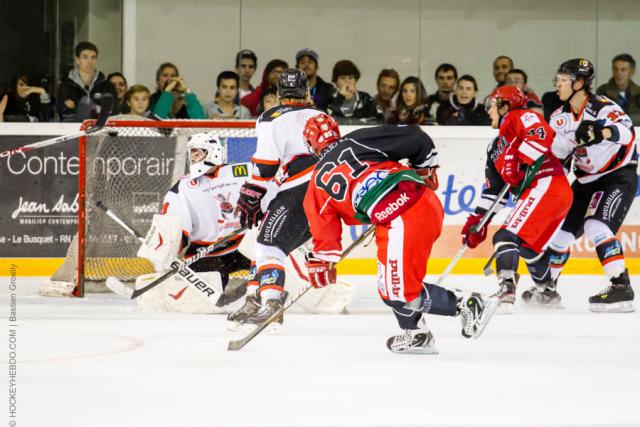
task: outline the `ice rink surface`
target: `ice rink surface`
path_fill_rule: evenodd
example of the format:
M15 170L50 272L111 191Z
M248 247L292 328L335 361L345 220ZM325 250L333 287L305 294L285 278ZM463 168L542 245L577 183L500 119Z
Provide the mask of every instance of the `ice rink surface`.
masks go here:
M393 315L377 298L374 277L348 277L359 292L348 315L324 316L305 315L296 310L286 317L281 335L260 335L239 353L225 350L229 339L241 336L226 330L224 315L149 314L140 312L134 303L111 294L90 294L85 300L36 296L38 279L18 277L17 314L17 426L50 427L57 426L108 427L277 426L640 426L640 314L597 314L588 312L586 298L604 287L605 277L564 276L559 288L564 299L565 310L529 311L518 305L514 315L496 315L479 341L462 338L458 318L428 316L440 355L395 355L386 350L385 339L399 331ZM451 276L449 285L492 292L495 278ZM1 302L9 309L8 278L2 278ZM527 276L521 281L520 292L531 285ZM640 277L631 277L637 293Z

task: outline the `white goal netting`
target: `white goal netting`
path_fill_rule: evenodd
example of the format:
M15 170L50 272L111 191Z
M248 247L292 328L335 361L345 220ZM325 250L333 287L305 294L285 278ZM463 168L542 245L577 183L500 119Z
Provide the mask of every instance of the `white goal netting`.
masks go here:
M55 288L49 294L56 294L59 287L74 288L74 295L83 296L86 284L103 282L109 275L124 281L131 281L140 275L154 272L153 266L146 260L135 256L140 242L124 230L95 205L100 202L114 212L141 235L145 235L151 223L153 215L161 212L163 196L187 169L186 143L189 136L198 132L215 131L227 146L229 162L248 161L255 150L254 122L230 122L177 120L173 121L108 121L105 129L80 141L79 155L81 164L78 190L80 203L78 232L69 247L63 264L43 287L45 294L47 286Z

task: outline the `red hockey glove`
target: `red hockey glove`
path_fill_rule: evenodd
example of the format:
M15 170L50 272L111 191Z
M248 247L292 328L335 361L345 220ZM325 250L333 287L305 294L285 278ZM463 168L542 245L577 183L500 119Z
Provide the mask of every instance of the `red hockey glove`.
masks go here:
M309 279L313 288L322 288L336 283L337 275L334 263L320 260L309 255L306 264L308 271Z
M477 225L479 224L482 219L484 215L480 214L470 214L467 219L465 224L462 229L461 234L463 236L462 243L473 249L485 240L487 236L487 230L489 222L488 220L480 230L476 230Z
M430 190L435 191L439 188L439 183L437 173L437 167L433 167L431 168L417 168L416 171L423 179L425 181L427 188L432 189Z
M503 157L504 161L501 172L501 175L506 184L513 186L517 186L524 177L524 172L520 168L520 164L518 152L517 148L511 145L505 150Z
M262 219L264 215L261 210L261 200L264 196L267 190L255 184L246 183L241 187L236 210L240 213L240 222L241 226L247 226L251 228L255 225Z

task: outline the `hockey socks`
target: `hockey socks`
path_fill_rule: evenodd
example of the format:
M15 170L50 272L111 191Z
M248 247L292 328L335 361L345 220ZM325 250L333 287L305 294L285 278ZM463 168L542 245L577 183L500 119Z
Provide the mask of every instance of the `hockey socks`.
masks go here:
M526 264L532 279L536 284L544 284L551 281L550 254L546 251L541 252L543 253L538 254L533 250L526 247L521 247L520 252Z
M255 279L259 284L259 291L261 300L263 304L267 301L273 299L279 299L284 289L285 281L285 272L283 266L276 264L267 264L259 267Z
M555 280L558 278L570 256L570 249L563 250L559 250L549 247L546 250L549 257L550 269L552 279Z
M458 311L458 299L454 293L439 286L427 283L423 283L423 289L417 298L406 303L401 301L384 300L384 303L390 306L393 310L401 329L417 329L419 321L423 313L448 316L455 316Z
M609 278L613 278L621 275L625 270L625 263L622 246L618 239L614 237L606 240L596 246L596 251L604 271Z

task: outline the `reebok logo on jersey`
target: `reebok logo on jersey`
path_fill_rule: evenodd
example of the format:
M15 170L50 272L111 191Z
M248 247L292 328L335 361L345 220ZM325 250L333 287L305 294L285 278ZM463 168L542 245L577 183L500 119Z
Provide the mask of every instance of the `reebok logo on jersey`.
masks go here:
M188 286L185 286L184 288L174 295L173 294L169 294L170 297L177 301L177 300L181 298L185 291L187 290Z
M394 202L391 203L383 210L374 214L375 219L379 222L383 221L397 211L401 207L406 204L410 199L404 191Z

